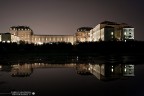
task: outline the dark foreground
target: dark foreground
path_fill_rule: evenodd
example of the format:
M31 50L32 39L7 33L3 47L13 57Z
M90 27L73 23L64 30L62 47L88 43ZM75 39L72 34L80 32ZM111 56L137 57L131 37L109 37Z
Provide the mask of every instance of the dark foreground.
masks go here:
M16 44L18 43L0 43L0 55L19 55L23 54L24 55L38 55L55 56L59 56L57 55L64 56L92 56L109 55L143 55L144 53L144 41L129 41L125 42L119 41L102 41L100 42L91 42L77 43L73 45L70 43L61 42L55 43L48 43L41 45L30 44L24 43Z
M116 59L112 58L102 63L99 62L101 61L95 60L91 61L90 59L85 62L84 60L79 60L79 56L76 62L64 62L63 60L55 61L51 61L51 63L50 64L50 59L44 62L45 61L37 61L29 62L25 61L21 62L18 60L10 64L10 63L1 62L0 65L0 96L9 96L13 95L30 96L80 96L90 96L94 95L107 96L143 96L144 94L143 90L144 82L144 71L143 73L144 67L143 63L131 63L121 63L117 61L119 59Z
M46 44L42 46L30 44L0 44L1 51L0 58L0 96L35 96L90 96L94 95L105 96L144 96L143 88L144 84L144 53L144 46L143 42L121 42L117 43L113 42L103 42L99 43L81 43L78 45L74 45L62 43L52 45Z

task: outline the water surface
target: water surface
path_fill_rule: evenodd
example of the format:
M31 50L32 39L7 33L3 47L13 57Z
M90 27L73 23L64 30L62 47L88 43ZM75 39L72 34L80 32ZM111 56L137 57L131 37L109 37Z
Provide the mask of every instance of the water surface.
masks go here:
M62 96L63 95L68 95L66 96L73 95L73 96L80 95L78 96L85 95L90 96L94 94L96 95L107 96L144 96L143 85L144 87L144 65L142 64L122 63L124 64L115 63L111 63L109 62L101 64L95 63L82 63L78 62L74 63L62 63L64 64L58 63L42 63L44 62L37 63L39 62L33 63L28 63L24 62L26 63L6 64L0 64L0 92L2 96L6 93L8 93L4 95L11 95L13 91L14 92L32 92L28 95L36 95L40 96L47 95L47 96L58 95ZM36 94L31 94L34 92Z

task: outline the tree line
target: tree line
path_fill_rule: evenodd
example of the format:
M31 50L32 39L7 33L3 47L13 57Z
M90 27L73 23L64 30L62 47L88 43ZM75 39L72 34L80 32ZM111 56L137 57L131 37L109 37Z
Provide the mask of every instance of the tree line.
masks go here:
M80 42L76 44L72 45L71 43L60 42L54 43L46 43L42 45L40 45L24 43L16 44L18 43L0 43L0 53L3 54L56 54L56 55L60 53L60 54L71 55L80 55L101 54L119 54L126 53L130 54L135 53L143 54L144 52L144 41L129 41L125 42L121 41L101 41L99 42Z

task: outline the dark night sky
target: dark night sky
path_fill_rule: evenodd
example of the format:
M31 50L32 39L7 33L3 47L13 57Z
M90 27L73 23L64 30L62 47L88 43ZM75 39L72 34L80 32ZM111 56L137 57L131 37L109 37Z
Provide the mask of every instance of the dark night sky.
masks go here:
M33 30L35 34L60 35L72 35L75 33L77 28L85 26L94 27L99 23L105 20L107 20L122 23L126 23L135 27L135 39L140 40L144 40L143 36L144 36L143 30L144 20L144 1L142 0L0 0L0 33L7 32L8 32L9 27L13 26L22 25L30 26Z

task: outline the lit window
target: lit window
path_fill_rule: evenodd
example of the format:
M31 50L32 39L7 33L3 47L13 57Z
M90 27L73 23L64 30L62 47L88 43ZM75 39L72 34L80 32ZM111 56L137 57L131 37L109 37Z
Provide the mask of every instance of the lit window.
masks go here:
M111 32L111 36L112 35L115 33Z
M7 42L8 43L10 43L9 39Z
M1 41L4 43L5 43L5 41Z
M53 38L53 41L55 41L55 38Z
M113 72L113 68L111 68L111 72Z
M124 32L124 35L126 35L126 32Z
M0 66L0 70L2 68L1 64Z
M127 71L125 67L124 69L125 73Z

